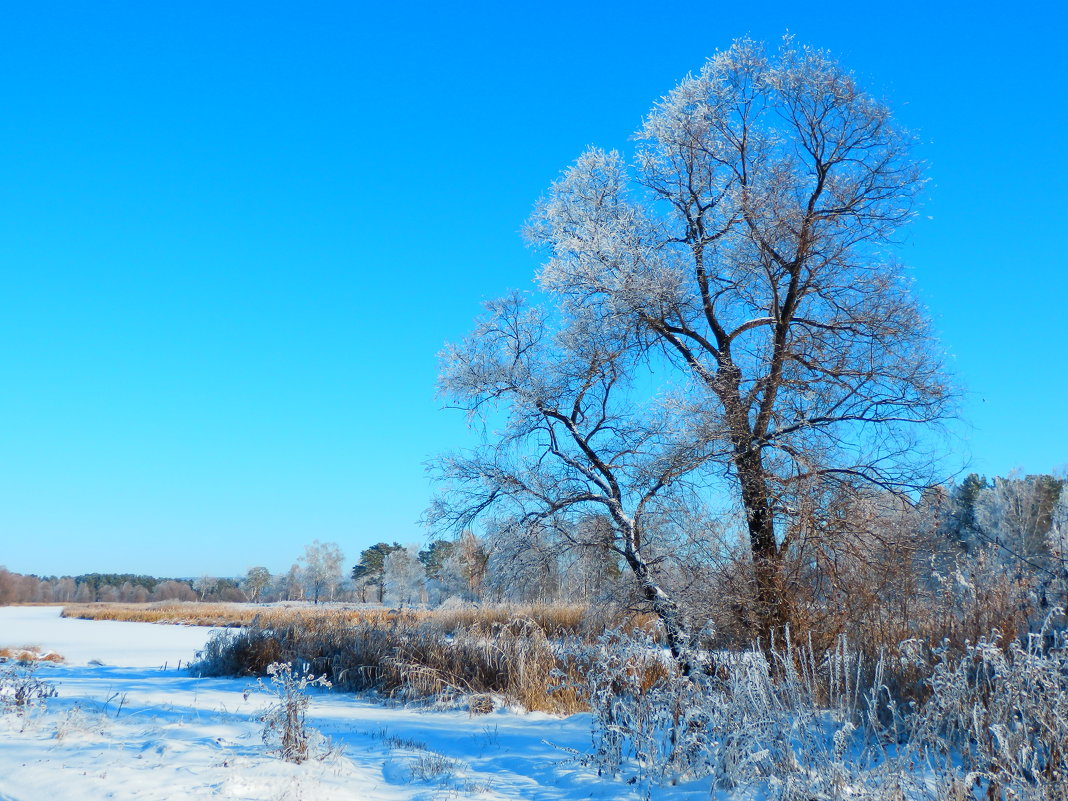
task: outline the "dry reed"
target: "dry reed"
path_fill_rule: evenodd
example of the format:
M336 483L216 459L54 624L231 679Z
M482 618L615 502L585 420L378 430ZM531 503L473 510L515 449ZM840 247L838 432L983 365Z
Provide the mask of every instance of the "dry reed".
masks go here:
M433 623L448 631L475 626L503 625L518 619L529 620L549 636L580 635L588 632L592 626L588 619L588 609L585 605L541 604L468 606L443 609L390 609L383 607L314 606L301 604L264 606L226 603L161 602L147 604L125 603L95 603L66 605L62 617L96 620L161 623L219 627L245 627L254 623L274 627L298 624L311 618L342 621L350 625L365 623L383 625L401 622L408 624Z
M33 663L44 662L61 663L65 661L63 656L57 653L45 651L39 646L29 645L18 647L8 647L0 648L0 661L11 660L22 663Z
M566 714L587 708L579 687L585 682L578 663L570 654L582 647L576 636L546 632L536 620L523 618L464 626L449 618L420 620L414 615L381 616L354 621L343 610L313 614L305 613L298 622L260 619L239 631L220 633L208 643L197 667L203 675L262 675L273 662L301 663L315 675L325 675L336 688L353 691L373 690L403 700L422 698L455 704L474 697L472 712L486 711L487 699L494 696L527 709Z

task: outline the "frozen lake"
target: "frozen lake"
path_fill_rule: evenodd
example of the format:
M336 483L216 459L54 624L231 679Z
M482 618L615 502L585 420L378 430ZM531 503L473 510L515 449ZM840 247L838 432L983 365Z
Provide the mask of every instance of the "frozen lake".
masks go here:
M196 651L202 648L214 629L199 627L60 618L62 607L0 606L0 647L35 645L62 655L68 665L87 665L95 660L101 664L131 667L149 667L176 666L180 660L184 664L192 660Z
M210 629L169 625L61 619L59 607L0 607L0 646L36 645L65 656L66 664L40 666L39 675L56 686L59 695L24 716L0 713L0 801L182 801L205 798L251 801L433 801L451 799L554 801L640 799L643 790L600 777L573 757L589 747L589 716L556 717L501 710L475 717L462 710L427 711L329 691L312 692L307 722L337 746L334 755L296 765L279 760L263 745L260 716L272 699L250 679L203 679L174 668L180 659L184 666L210 635ZM708 799L708 785L664 788L658 800Z

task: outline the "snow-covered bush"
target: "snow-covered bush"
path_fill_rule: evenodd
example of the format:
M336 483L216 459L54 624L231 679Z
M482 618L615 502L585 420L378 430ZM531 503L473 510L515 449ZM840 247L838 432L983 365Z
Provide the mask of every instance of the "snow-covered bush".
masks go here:
M584 663L585 685L579 692L588 699L593 716L593 752L590 759L602 773L618 775L631 764L638 775L660 781L679 771L688 753L688 735L704 731L704 720L690 720L689 712L701 713L703 704L694 704L689 692L697 688L682 676L673 660L644 631L629 635L608 631L594 648L582 648L575 658Z
M913 722L915 741L931 759L940 754L944 763L959 761L961 768L989 785L991 797L1027 801L1051 801L1068 797L1068 632L1052 630L1048 627L1023 643L1014 640L1002 645L996 632L968 648L966 654L958 658L941 657L932 667L930 682L932 695Z
M326 756L330 751L330 746L319 733L307 727L305 720L309 700L306 692L309 687L320 686L329 688L332 684L323 676L316 677L301 667L294 668L290 663L279 662L267 666L267 672L271 683L269 687L261 681L259 686L277 699L259 717L263 724L262 739L281 759L299 764L310 758Z
M705 654L702 666L687 677L643 637L606 637L590 678L590 703L594 711L594 764L611 774L632 773L630 780L663 783L710 777L715 790L755 792L770 799L797 801L803 799L882 798L917 797L914 779L882 745L875 729L884 732L856 683L860 659L844 648L817 663L811 651L786 645L768 654L757 652Z
M0 713L13 713L23 716L27 711L44 703L50 698L56 696L57 692L54 685L38 677L36 673L38 665L35 661L0 661Z
M461 766L459 762L437 753L431 752L426 752L418 755L410 761L409 768L411 780L417 782L429 782L434 781L443 783L454 777Z
M765 651L702 653L688 677L647 635L608 634L587 655L588 676L586 691L593 714L593 749L588 759L600 772L651 785L706 778L716 789L786 801L837 799L964 801L981 792L998 801L1066 801L1068 793L1068 634L1047 628L1024 643L1011 641L1001 646L997 633L967 648L964 654L949 646L933 651L916 642L903 643L895 654L868 665L843 642L835 651L818 656L812 649L785 643ZM928 696L909 702L895 695L893 674L924 675Z

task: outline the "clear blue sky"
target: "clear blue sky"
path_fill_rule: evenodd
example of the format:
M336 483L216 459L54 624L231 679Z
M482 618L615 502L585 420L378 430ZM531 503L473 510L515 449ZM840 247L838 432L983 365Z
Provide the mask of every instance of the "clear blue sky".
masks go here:
M622 148L653 100L740 34L775 40L788 28L803 42L829 48L920 132L931 181L925 207L902 250L967 391L965 440L955 461L984 473L1045 472L1068 463L1068 265L1066 12L1058 2L1003 4L711 3L361 4L186 1L181 3L57 2L8 5L0 40L0 564L21 572L131 571L161 575L238 574L254 563L283 571L313 538L340 543L350 558L377 540L421 541L417 520L431 495L422 462L465 438L463 418L440 410L434 392L437 350L466 332L483 299L530 285L536 262L517 234L536 197L587 144Z

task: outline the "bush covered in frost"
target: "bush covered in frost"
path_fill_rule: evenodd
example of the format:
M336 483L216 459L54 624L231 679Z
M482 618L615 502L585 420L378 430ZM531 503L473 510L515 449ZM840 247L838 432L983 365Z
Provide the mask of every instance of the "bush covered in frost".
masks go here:
M42 679L37 674L38 663L31 661L0 660L0 713L13 713L22 715L34 707L44 704L48 699L55 696L57 692L53 684Z
M869 667L845 645L818 658L811 649L786 643L765 652L698 654L699 668L686 675L645 636L609 634L585 656L588 668L585 691L593 713L593 748L589 760L601 773L651 785L710 777L714 789L756 794L784 801L819 799L962 799L981 796L1008 801L1064 801L1068 794L1068 649L1065 634L1047 631L1025 643L999 644L996 635L968 647L965 653L907 647ZM904 669L926 674L927 698L905 703L891 691L890 673Z
M305 721L309 701L307 689L317 686L329 688L331 684L325 676L315 677L301 666L294 666L288 663L273 663L266 668L270 681L270 687L261 681L261 689L273 696L275 701L261 714L260 720L263 724L262 739L279 757L287 761L299 764L311 758L324 758L331 753L331 746L320 733L308 727Z

